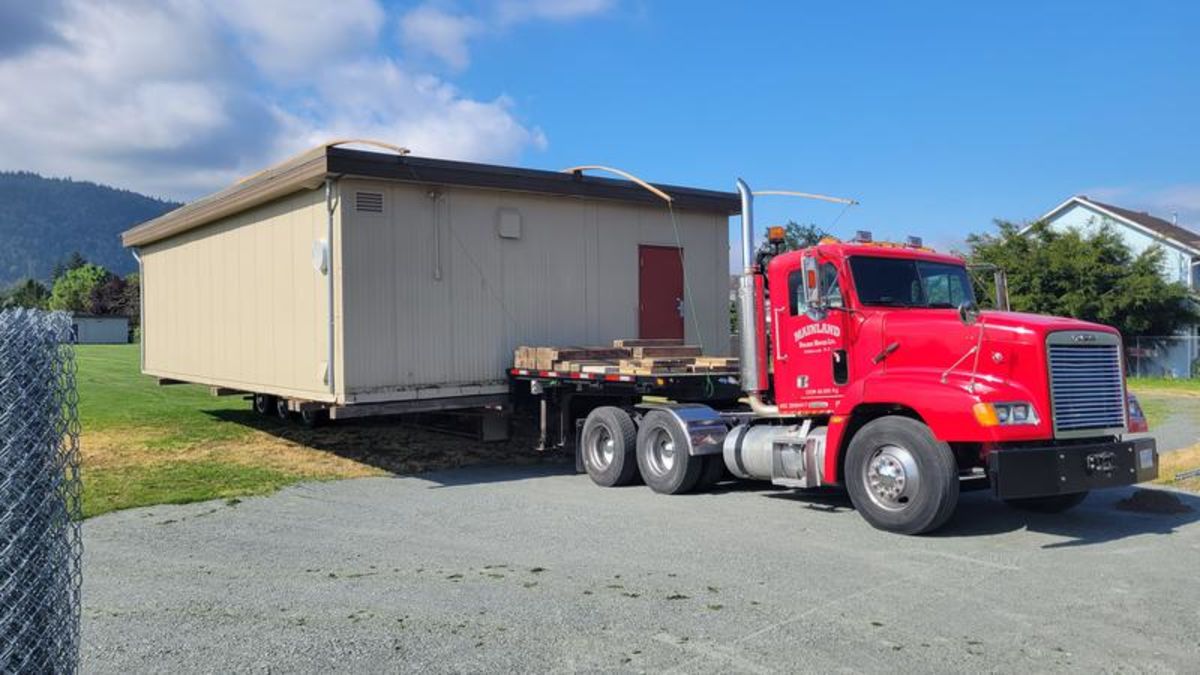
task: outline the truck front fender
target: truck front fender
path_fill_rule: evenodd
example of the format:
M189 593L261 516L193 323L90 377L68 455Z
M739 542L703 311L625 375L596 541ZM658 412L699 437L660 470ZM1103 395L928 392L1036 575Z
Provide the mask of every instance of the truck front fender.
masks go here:
M916 417L926 424L937 439L944 442L989 442L1032 439L1046 436L1044 417L1041 424L1024 427L983 427L975 420L973 406L981 400L1036 400L1029 391L1011 382L976 380L973 391L968 391L968 380L952 376L943 384L938 374L914 374L910 376L890 375L867 379L848 388L842 403L831 418L827 438L828 447L837 451L827 453L824 470L827 482L837 482L841 459L854 432L866 421L887 414L903 414Z

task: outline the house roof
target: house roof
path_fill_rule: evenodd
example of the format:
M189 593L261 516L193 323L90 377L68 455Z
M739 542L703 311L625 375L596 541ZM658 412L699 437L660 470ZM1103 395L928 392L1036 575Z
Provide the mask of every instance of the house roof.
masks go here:
M1086 206L1132 226L1146 231L1160 239L1165 239L1200 256L1200 233L1188 229L1144 212L1135 211L1093 200L1084 195L1078 195L1068 199L1041 217L1040 221L1048 220L1073 205L1077 204Z
M146 245L204 225L303 189L316 189L329 177L363 177L429 185L459 186L646 204L665 205L661 199L630 181L572 173L530 169L358 150L325 145L295 156L216 193L199 199L152 220L138 225L122 234L122 245L129 247ZM670 195L676 208L715 212L731 216L741 211L737 194L695 188L655 184L657 188Z

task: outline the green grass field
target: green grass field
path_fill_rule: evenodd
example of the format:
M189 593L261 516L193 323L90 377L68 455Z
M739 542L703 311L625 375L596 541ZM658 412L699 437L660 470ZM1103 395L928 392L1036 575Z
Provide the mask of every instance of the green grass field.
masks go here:
M240 397L212 398L206 388L188 385L160 386L153 379L140 374L138 345L79 345L76 350L81 438L84 516L89 517L119 509L163 503L179 503L262 494L302 480L363 476L382 473L373 467L310 447L287 436L292 432L284 423L258 418L249 412L249 404Z
M1200 378L1186 379L1152 378L1134 378L1128 380L1128 387L1135 392L1144 391L1159 391L1200 396Z

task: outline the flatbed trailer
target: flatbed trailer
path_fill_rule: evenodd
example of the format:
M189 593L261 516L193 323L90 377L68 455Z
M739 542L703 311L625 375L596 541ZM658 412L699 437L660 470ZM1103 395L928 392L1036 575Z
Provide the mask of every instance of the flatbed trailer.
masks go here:
M580 427L591 410L601 406L633 407L647 397L665 400L681 404L698 403L735 414L745 407L740 401L743 396L738 373L734 371L691 373L668 372L645 374L610 373L606 374L513 368L509 370L510 387L514 400L530 396L536 399L539 423L538 450L560 449L575 452L579 464L577 439Z

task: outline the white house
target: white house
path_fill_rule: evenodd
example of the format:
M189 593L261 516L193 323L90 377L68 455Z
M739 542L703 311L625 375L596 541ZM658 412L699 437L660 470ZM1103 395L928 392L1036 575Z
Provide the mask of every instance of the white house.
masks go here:
M1076 229L1085 234L1107 225L1120 235L1133 254L1137 255L1157 244L1164 252L1162 275L1165 280L1184 284L1190 289L1200 304L1200 233L1149 214L1095 201L1083 194L1066 200L1039 218L1057 231ZM1200 357L1200 324L1182 330L1180 336L1188 338L1155 345L1129 345L1131 366L1143 375L1187 377L1193 370L1194 364Z

